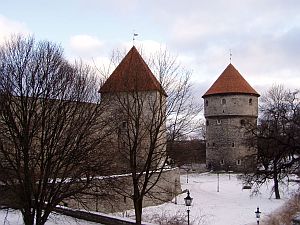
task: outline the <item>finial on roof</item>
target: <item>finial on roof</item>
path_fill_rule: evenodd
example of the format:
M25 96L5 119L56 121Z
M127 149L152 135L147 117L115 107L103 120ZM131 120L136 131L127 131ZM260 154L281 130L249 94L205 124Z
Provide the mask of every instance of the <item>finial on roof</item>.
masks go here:
M231 65L232 57L232 50L230 48L230 63Z
M135 43L135 37L138 36L137 32L136 34L134 30L133 32L133 40L132 38L133 42L133 47Z

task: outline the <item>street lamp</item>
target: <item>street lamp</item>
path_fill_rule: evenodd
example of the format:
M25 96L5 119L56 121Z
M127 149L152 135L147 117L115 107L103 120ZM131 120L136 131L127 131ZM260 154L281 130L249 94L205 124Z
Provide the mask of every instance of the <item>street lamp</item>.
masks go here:
M217 192L219 192L220 188L220 182L219 175L219 171L217 171L217 176L218 180L217 187Z
M257 207L257 211L255 212L257 221L257 225L259 225L260 216L261 212L259 211L259 207Z
M187 206L188 220L188 225L189 225L189 218L190 208L189 208L191 205L193 198L190 197L190 193L188 189L187 196L188 197L184 198L185 204Z

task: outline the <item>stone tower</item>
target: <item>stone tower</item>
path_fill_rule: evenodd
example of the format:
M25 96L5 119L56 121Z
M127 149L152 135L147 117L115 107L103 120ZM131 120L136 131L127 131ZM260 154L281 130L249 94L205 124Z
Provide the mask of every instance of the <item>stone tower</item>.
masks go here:
M114 161L112 166L116 168L117 172L128 172L128 165L130 162L130 154L136 154L137 159L137 163L143 164L147 159L147 154L150 144L158 156L157 160L161 162L165 160L166 144L166 128L165 121L166 93L159 82L155 77L137 50L134 45L101 87L99 91L107 112L107 116L112 129L111 142L108 146L110 154L115 157ZM159 133L155 138L153 135L154 131ZM156 142L150 143L154 137ZM132 152L135 147L134 153Z
M204 100L204 115L206 119L206 164L209 169L218 170L231 170L241 172L250 169L255 165L255 158L256 150L248 145L246 141L250 134L245 129L246 124L251 123L256 125L258 113L258 100L259 94L255 91L235 68L231 62L223 72L203 96Z

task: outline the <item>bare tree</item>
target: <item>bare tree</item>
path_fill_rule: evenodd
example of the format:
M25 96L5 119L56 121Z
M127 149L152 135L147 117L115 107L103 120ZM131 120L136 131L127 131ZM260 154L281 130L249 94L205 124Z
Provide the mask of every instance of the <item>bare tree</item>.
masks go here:
M260 108L261 114L259 124L257 127L248 130L253 133L254 139L247 141L258 149L258 154L257 156L259 168L254 174L249 174L245 177L247 182L254 182L258 188L270 179L272 179L274 184L273 189L276 199L280 199L279 185L289 174L299 167L300 135L300 124L299 122L300 112L299 91L294 91L286 90L283 86L279 85L280 86L273 86L266 94L262 96Z
M14 36L0 48L0 158L0 180L7 192L11 194L15 206L21 210L25 225L43 225L54 207L66 198L74 198L78 194L92 186L94 177L105 172L106 165L105 154L102 147L105 143L107 132L103 132L107 126L106 121L102 120L103 108L97 93L97 83L92 70L79 63L74 65L69 64L64 58L61 48L49 42L36 42L33 37L26 38L19 36Z
M156 194L152 192L160 178L163 171L166 168L167 158L166 148L167 140L175 140L183 135L187 135L196 130L197 121L195 121L201 110L194 103L191 94L190 73L182 70L175 59L170 56L167 52L161 52L151 59L150 66L158 76L160 82L154 81L156 90L140 89L148 85L141 81L144 78L143 73L148 73L150 70L144 61L136 62L134 59L142 60L140 56L132 57L132 54L139 54L134 46L130 51L136 51L136 53L129 53L121 63L123 65L116 68L118 74L121 67L127 71L122 71L125 78L122 85L109 90L108 85L102 87L102 93L113 106L112 112L115 116L118 145L114 146L118 151L120 158L119 162L123 162L124 167L127 168L131 175L132 184L132 190L120 190L124 196L131 198L134 204L136 220L136 224L141 224L142 216L143 200L145 196L159 198ZM142 70L139 63L143 65Z
M151 56L149 60L149 65L152 69L153 73L157 75L162 86L167 94L166 109L168 137L168 141L171 142L181 139L187 139L188 136L193 136L194 134L198 134L201 129L202 122L200 118L200 114L203 109L203 105L196 102L191 78L191 71L185 69L171 53L166 50L160 50Z

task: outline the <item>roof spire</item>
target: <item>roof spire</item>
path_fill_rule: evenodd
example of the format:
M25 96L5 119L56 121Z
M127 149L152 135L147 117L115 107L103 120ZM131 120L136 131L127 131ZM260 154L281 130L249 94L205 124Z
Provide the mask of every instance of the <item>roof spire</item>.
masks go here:
M133 47L135 44L135 37L138 36L138 33L135 33L135 30L133 30L133 38L132 39L133 43Z
M229 49L230 53L230 63L231 65L232 57L232 51L233 50Z

